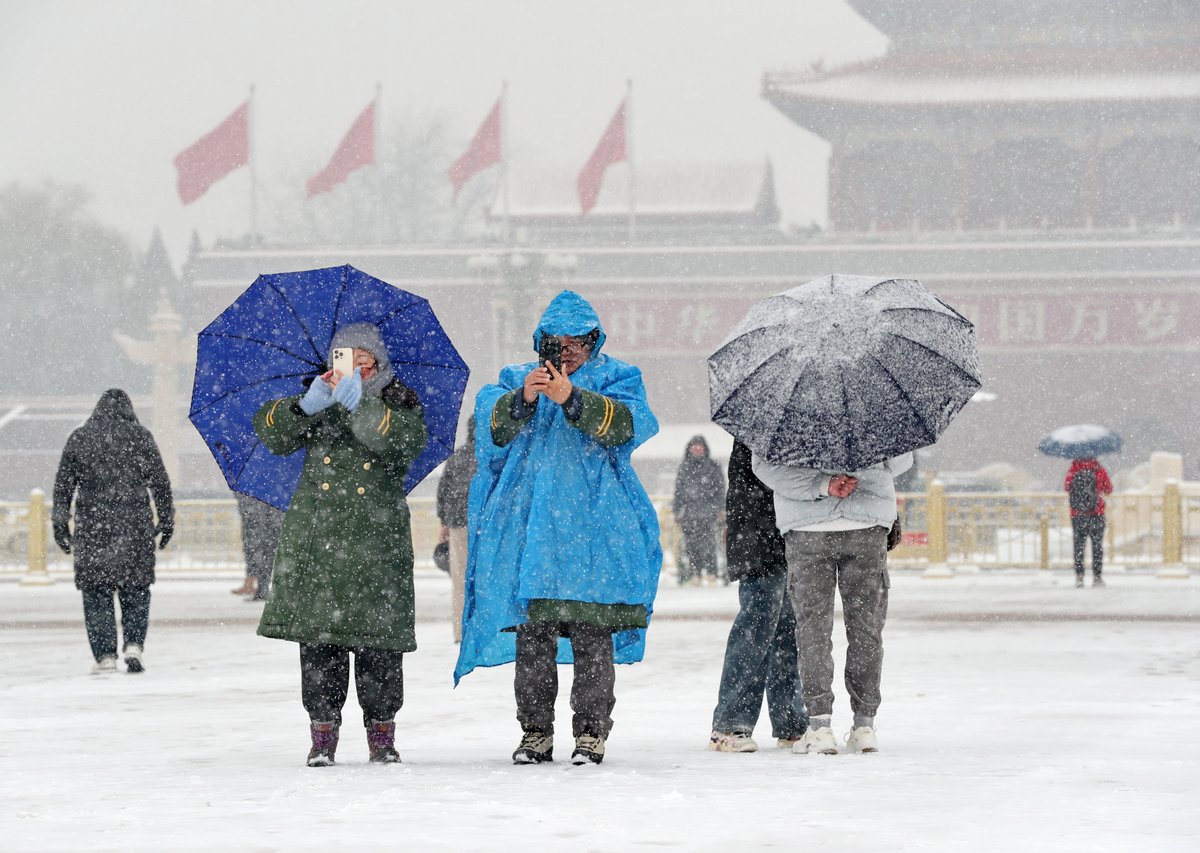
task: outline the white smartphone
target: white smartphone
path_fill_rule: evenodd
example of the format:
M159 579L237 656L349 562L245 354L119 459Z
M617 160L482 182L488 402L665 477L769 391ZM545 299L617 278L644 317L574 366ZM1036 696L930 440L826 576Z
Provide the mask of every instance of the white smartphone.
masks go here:
M354 352L353 348L335 348L332 353L332 369L339 373L342 379L353 375L354 363Z

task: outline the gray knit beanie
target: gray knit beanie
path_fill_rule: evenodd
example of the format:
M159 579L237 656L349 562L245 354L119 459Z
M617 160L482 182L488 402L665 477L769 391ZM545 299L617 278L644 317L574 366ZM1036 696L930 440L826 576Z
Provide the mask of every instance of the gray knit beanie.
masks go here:
M363 322L340 327L334 334L331 343L328 363L332 364L332 349L349 347L367 350L376 357L377 373L368 380L363 380L363 394L378 397L382 391L395 377L386 347L379 330L374 324Z

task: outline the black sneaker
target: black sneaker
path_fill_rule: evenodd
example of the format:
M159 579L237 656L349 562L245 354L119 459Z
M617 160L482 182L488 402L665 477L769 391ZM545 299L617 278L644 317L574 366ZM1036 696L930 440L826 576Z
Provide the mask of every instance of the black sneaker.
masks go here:
M586 734L581 734L576 739L576 745L571 758L573 764L580 765L588 763L597 764L601 763L604 757L605 747L605 739Z
M551 735L540 731L532 731L524 734L519 746L513 753L512 758L514 764L533 764L553 761L553 739Z

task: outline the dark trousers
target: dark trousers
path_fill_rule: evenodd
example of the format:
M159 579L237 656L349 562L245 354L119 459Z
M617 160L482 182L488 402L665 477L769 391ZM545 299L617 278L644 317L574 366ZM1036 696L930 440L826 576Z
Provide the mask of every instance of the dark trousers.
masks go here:
M1105 517L1101 515L1083 515L1072 517L1074 569L1076 575L1081 578L1084 574L1084 556L1087 540L1091 539L1092 551L1092 569L1094 577L1098 577L1102 574L1103 560L1103 541L1106 525Z
M615 672L612 635L610 628L573 623L568 627L575 662L570 702L573 713L572 733L575 737L586 734L606 739L613 725L611 715L615 702ZM514 683L518 719L524 731L538 731L551 735L554 730L555 704L558 692L558 675L556 657L560 626L548 624L526 624L517 627L517 650Z
M114 604L114 590L108 589L83 589L82 595L85 626L92 653L97 662L104 657L117 655L118 640ZM150 600L150 588L140 587L118 587L115 592L120 604L121 623L124 646L134 644L144 647L147 630Z
M765 691L773 737L793 739L803 734L808 724L798 668L795 615L787 590L787 573L781 571L769 576L742 579L739 586L740 608L729 633L720 684L718 702L713 715L714 731L752 734L759 717Z
M684 521L681 526L690 575L699 578L706 574L716 578L718 574L717 555L717 527L715 518L705 518L698 521Z
M356 690L365 726L372 721L392 721L403 704L403 652L368 648L351 648L334 645L300 643L302 702L312 722L333 722L340 726L349 686L349 656L353 651Z

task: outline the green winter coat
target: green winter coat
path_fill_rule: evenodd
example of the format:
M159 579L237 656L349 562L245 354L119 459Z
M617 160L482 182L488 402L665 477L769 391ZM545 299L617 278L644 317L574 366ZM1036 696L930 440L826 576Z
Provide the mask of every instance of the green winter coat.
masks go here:
M389 407L378 397L364 396L353 414L337 403L309 417L298 407L299 396L267 402L256 414L253 427L269 451L281 456L305 449L304 469L284 520L270 594L257 634L297 642L408 651L415 651L413 565L410 519L403 483L407 468L422 450L428 438L420 408Z

